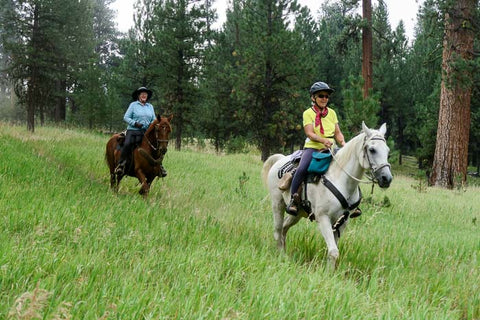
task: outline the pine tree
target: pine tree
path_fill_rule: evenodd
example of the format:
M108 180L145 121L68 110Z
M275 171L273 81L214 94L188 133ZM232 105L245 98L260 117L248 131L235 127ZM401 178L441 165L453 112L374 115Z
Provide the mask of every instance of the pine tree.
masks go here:
M235 21L230 21L233 43L238 72L235 76L235 81L232 98L237 102L235 109L236 115L248 130L253 143L260 149L262 161L266 159L272 151L280 150L287 145L293 133L298 130L297 125L301 120L301 115L305 107L299 100L308 101L308 91L301 90L307 87L310 82L306 76L311 73L313 65L308 64L310 59L306 45L302 41L300 33L289 30L288 15L293 13L298 8L295 1L283 1L266 0L262 1L248 1L236 4Z
M401 93L408 93L409 103L412 107L405 115L406 124L403 133L403 144L405 152L411 151L418 158L419 168L424 169L430 167L433 161L438 114L440 77L441 73L441 47L443 31L443 22L439 14L438 8L434 0L426 0L420 10L418 16L418 23L416 27L416 38L407 57L402 74L403 83L408 85Z
M50 0L28 0L24 1L2 0L3 4L1 12L1 34L5 52L10 58L7 68L10 81L15 84L15 91L20 103L26 104L27 116L27 129L34 131L36 118L43 124L48 118L57 121L64 121L66 117L66 108L67 96L78 88L77 75L86 69L93 58L98 66L102 63L99 58L99 54L95 55L95 48L99 49L100 41L96 41L93 29L105 21L97 15L102 12L96 4L105 6L109 2ZM95 14L99 19L94 23ZM74 101L73 94L69 100Z
M383 2L379 2L374 9L373 23L374 41L374 86L375 90L380 96L381 107L379 115L380 119L380 123L388 123L388 134L395 139L395 145L400 151L399 161L400 165L402 161L402 153L406 152L410 145L405 139L405 128L413 107L411 100L411 95L405 94L411 88L409 86L412 75L407 73L406 62L409 51L407 39L406 39L404 26L402 20L393 32L389 22L387 8Z
M459 0L452 4L448 2L445 17L445 30L442 65L444 72L442 76L441 93L436 147L430 183L437 186L452 188L457 184L465 182L468 162L468 149L470 126L470 108L473 76L471 67L469 63L473 60L473 46L475 30L473 19L477 6L477 0Z
M192 120L196 118L197 111L198 89L196 83L200 75L203 57L203 51L207 42L208 31L213 15L209 1L183 0L178 1L168 0L146 0L140 9L137 19L136 36L145 48L140 53L139 61L143 61L149 67L144 69L144 84L155 83L154 89L161 93L165 109L175 114L175 146L178 151L181 147L183 136L195 134Z

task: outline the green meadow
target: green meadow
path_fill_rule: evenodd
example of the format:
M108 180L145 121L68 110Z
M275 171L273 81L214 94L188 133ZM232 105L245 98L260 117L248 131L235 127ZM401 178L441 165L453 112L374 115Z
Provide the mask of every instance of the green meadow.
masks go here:
M330 274L326 269L326 247L314 223L304 219L288 233L286 254L279 253L273 238L273 224L269 197L260 179L262 163L257 153L220 155L191 147L179 152L170 147L164 161L169 176L154 181L148 198L144 200L138 193L140 187L134 178L124 178L116 195L109 188L109 175L103 152L109 136L80 130L40 127L32 135L24 127L0 125L0 319L429 319L480 319L480 187L470 186L455 191L427 187L408 175L395 174L391 188L385 190L367 185L362 186L365 198L362 217L351 220L340 241L340 258L337 270Z

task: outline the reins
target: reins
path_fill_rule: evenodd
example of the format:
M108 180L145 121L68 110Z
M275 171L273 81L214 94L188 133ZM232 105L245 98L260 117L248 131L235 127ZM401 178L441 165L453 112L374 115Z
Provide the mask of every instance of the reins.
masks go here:
M370 180L368 181L359 179L353 176L344 169L343 166L340 165L338 159L335 155L333 151L333 145L331 149L328 149L331 154L333 158L337 163L343 172L352 179L360 183L364 183L366 184L370 183L374 184L374 180L365 174L364 175Z

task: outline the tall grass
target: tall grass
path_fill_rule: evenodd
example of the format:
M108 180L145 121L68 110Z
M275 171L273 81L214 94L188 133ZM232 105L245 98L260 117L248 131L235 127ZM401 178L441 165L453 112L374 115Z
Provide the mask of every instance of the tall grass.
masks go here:
M147 201L138 194L139 186L134 178L123 179L118 195L109 191L109 174L104 159L104 148L108 137L92 133L52 128L38 128L35 134L28 133L23 128L0 125L0 318L5 319L480 319L480 205L479 188L451 191L426 187L420 193L412 178L396 176L390 190L375 192L363 206L364 214L350 223L340 242L340 263L334 275L325 271L325 245L314 224L305 219L289 232L286 255L279 254L274 243L270 201L259 177L262 164L256 154L221 155L191 151L178 152L170 148L164 163L168 171L167 178L155 180ZM369 196L371 187L365 186L364 194Z

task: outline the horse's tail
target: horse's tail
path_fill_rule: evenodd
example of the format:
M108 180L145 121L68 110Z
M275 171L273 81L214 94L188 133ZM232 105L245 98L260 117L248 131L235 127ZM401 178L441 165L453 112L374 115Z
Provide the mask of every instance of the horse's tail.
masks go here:
M284 155L282 154L275 154L273 155L272 155L264 162L261 174L264 185L267 185L267 182L268 174L273 165L278 161L284 157Z
M117 146L118 142L119 134L113 134L108 141L106 145L105 154L105 160L107 163L110 169L110 170L112 174L115 167L115 150Z

